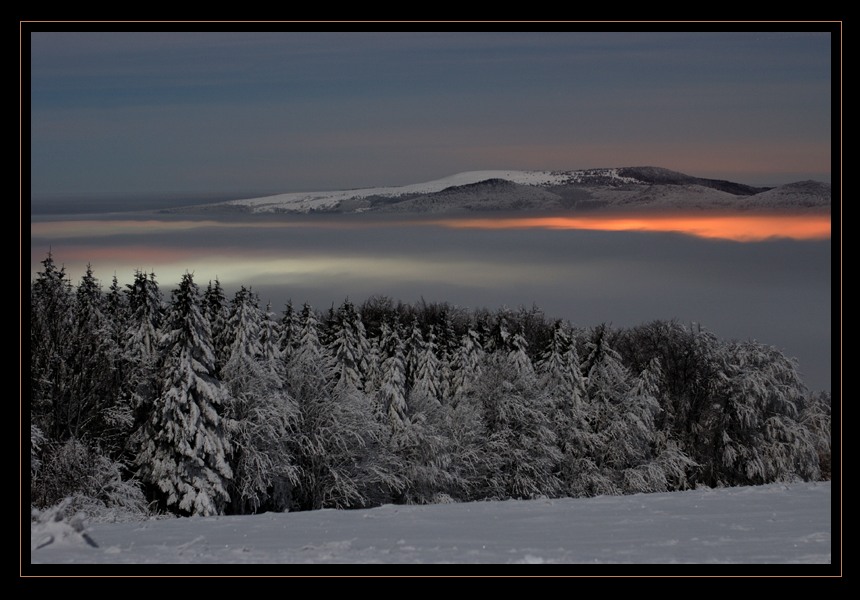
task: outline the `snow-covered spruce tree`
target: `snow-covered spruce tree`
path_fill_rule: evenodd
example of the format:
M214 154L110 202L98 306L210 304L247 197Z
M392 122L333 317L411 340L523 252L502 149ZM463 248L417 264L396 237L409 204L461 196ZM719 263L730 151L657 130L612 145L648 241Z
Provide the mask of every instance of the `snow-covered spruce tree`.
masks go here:
M263 350L263 356L272 363L274 369L278 372L282 379L285 372L285 367L282 351L280 347L281 332L280 325L276 314L272 311L271 304L267 303L261 314L261 334L260 339Z
M234 296L225 330L225 341L229 344L225 363L221 370L221 378L230 394L224 413L232 452L230 459L233 475L229 487L232 511L238 513L256 512L261 508L280 510L288 509L291 499L291 490L297 479L296 469L292 462L287 438L293 430L296 410L284 387L284 367L277 344L277 336L271 326L274 322L258 306L258 298L243 286Z
M543 311L534 303L529 309L524 306L520 306L514 317L515 329L519 332L526 341L529 354L529 356L536 365L540 360L542 350L547 346L553 330L553 325L547 322L547 318Z
M585 379L582 374L575 341L569 327L557 320L545 349L537 366L539 384L549 398L552 421L562 459L560 467L560 477L567 490L571 481L576 480L578 461L582 453L580 436L588 435L588 424L586 410L586 398Z
M435 429L444 441L446 488L444 492L436 495L435 501L442 501L446 496L455 501L467 501L484 499L487 488L486 477L494 468L493 459L488 450L489 445L483 420L483 409L482 400L471 387L469 392L462 395L453 403L445 404L434 418Z
M285 362L288 361L299 342L300 336L301 319L299 314L297 314L290 299L285 306L281 320L279 329L280 335L278 343L281 354Z
M297 411L296 427L289 439L292 455L299 470L299 479L294 492L294 508L305 510L324 508L346 508L372 505L388 500L402 485L391 465L385 446L387 426L376 418L371 402L361 391L341 383L341 371L320 340L318 318L307 302L302 309L300 342L288 363L287 382L289 393L296 403Z
M470 394L476 381L480 376L485 354L480 342L480 335L475 329L471 328L461 337L461 342L455 351L452 366L452 384L451 391L452 403L456 404L461 398Z
M219 373L229 354L229 342L227 328L227 320L229 316L229 310L226 296L217 276L213 283L211 279L203 295L202 306L202 311L209 323L212 337L216 360L216 372Z
M508 355L509 361L515 373L532 380L536 377L534 367L528 355L528 345L521 331L510 336Z
M435 328L431 325L425 338L419 342L414 350L417 355L415 363L415 368L413 384L409 392L410 399L408 403L424 406L428 404L439 405L441 396L440 384L439 361L437 357L437 350Z
M593 329L587 345L589 351L584 364L586 375L586 399L577 418L577 434L574 439L570 439L567 448L565 473L571 478L567 481L568 493L574 497L607 494L617 494L621 492L611 459L617 432L610 429L619 415L619 405L631 389L630 375L619 354L609 343L609 329L604 324Z
M165 505L182 514L207 516L222 513L224 506L229 500L227 485L233 474L228 463L229 445L219 411L229 399L227 390L215 376L215 359L209 323L201 311L198 288L189 272L182 277L179 287L173 291L160 346L163 361L160 370L159 394L141 431L141 448L137 460L139 471L144 481L156 487L162 493Z
M539 373L549 382L554 383L565 396L572 392L570 379L569 366L566 362L565 356L572 344L568 328L560 321L556 321L553 327L552 335L549 342L536 366Z
M70 369L69 358L73 328L72 322L74 298L71 285L62 266L58 268L50 252L42 262L43 270L38 273L30 288L30 367L31 419L49 439L62 439L68 435L66 414L71 392L70 385L73 374Z
M510 349L510 339L512 328L512 322L513 316L509 308L503 307L497 312L488 332L487 339L483 342L483 346L489 353L500 352L507 353Z
M579 420L579 460L569 472L572 476L571 491L574 495L653 492L688 487L688 474L696 464L678 445L675 441L657 428L656 417L662 412L661 404L663 375L659 359L654 357L638 376L631 377L619 354L609 343L610 332L604 325L593 331L587 363L589 367L586 388L588 401L584 409L585 421Z
M439 427L444 412L438 399L438 377L435 338L432 324L425 343L420 336L420 331L414 326L412 336L418 355L414 385L410 391L406 391L403 349L397 330L383 323L383 348L387 356L382 366L383 385L379 399L387 414L385 420L390 427L389 449L396 463L394 467L402 476L404 485L395 501L409 503L429 503L451 498L454 491L464 486L449 468L451 461L450 450L444 437L440 434Z
M446 309L441 314L442 320L439 329L439 334L437 342L439 399L444 404L451 403L453 376L452 364L458 345L458 340L450 311Z
M659 400L662 375L659 359L654 358L648 366L634 379L630 390L616 406L617 413L606 433L607 442L603 459L604 467L610 469L621 492L625 494L668 491L680 487L686 487L688 470L697 465L676 446L657 431L654 418L661 410Z
M121 426L116 429L117 437L113 445L123 448L124 460L130 459L128 443L136 425L135 416L135 406L131 396L128 381L135 369L134 365L130 364L126 352L126 333L128 329L131 316L128 299L114 274L107 296L105 306L105 314L111 334L114 346L117 350L117 357L114 363L114 376L117 383L116 388L117 397L114 409L110 409L115 413L109 417Z
M108 291L105 302L105 314L108 320L111 331L111 335L114 342L120 348L124 345L125 333L130 315L127 296L123 292L115 273Z
M159 392L158 370L161 359L159 348L160 329L163 316L163 300L154 273L147 274L136 270L133 283L127 286L128 306L129 316L123 342L123 371L125 378L122 393L124 402L130 405L134 413L135 421L134 429L139 429L150 415L155 398Z
M714 454L709 485L753 485L798 479L813 480L820 476L818 455L813 434L799 422L799 408L806 393L797 371L796 363L775 348L750 341L728 344L723 353L724 365L711 409L702 427L709 437Z
M406 424L393 431L390 440L390 449L396 459L397 472L402 476L403 484L399 492L393 499L398 502L413 504L423 504L449 501L463 494L468 484L454 465L457 458L452 455L451 445L442 433L443 421L448 412L447 408L422 394L419 399L415 398L409 407Z
M346 300L338 311L334 322L333 339L331 343L331 353L334 358L338 370L337 387L338 391L362 391L364 387L364 375L367 370L367 355L369 347L360 318L352 303Z
M130 404L122 400L120 392L122 381L118 378L122 352L115 340L112 324L105 312L106 308L105 298L89 264L76 290L73 317L73 328L69 360L71 376L69 402L66 406L66 419L70 436L90 440L111 456L118 456L133 427L133 416Z
M141 271L136 271L133 283L127 287L130 321L127 339L130 352L137 352L136 356L152 355L158 353L160 337L159 331L164 313L163 299L154 273L147 274Z
M381 382L377 396L377 405L380 419L388 424L392 431L405 427L408 422L407 412L405 367L403 352L403 344L400 338L397 323L392 326L387 321L383 321L381 328L380 347L380 355L382 362L380 369Z
M555 325L549 342L537 366L537 371L556 402L556 408L562 410L566 415L571 415L582 410L582 406L587 396L586 383L576 345L576 338L570 327L558 321Z
M415 383L418 370L419 358L423 350L424 344L424 339L420 323L416 315L413 319L404 343L404 358L406 370L406 387L407 393L411 390Z
M541 496L556 497L561 491L561 482L556 475L558 466L562 458L550 418L550 400L538 384L535 373L530 363L523 359L526 351L525 341L520 333L497 336L497 350L487 356L482 372L475 385L475 393L482 407L486 441L484 487L482 495L489 498L533 498ZM504 342L508 348L499 347Z
M477 340L480 346L484 351L489 352L493 351L492 330L491 322L493 318L485 308L480 311L477 311L474 320L474 330L477 334Z
M105 311L106 303L98 282L89 266L74 294L62 271L56 269L49 254L44 270L33 284L33 327L31 331L43 345L34 347L34 360L31 371L50 393L48 399L35 395L31 413L33 425L31 440L35 446L38 467L31 474L31 501L34 506L46 507L68 496L77 496L80 502L117 505L129 500L140 510L143 498L134 482L129 480L119 455L130 430L129 410L122 410L117 372L119 355L115 332ZM52 356L49 370L41 371L41 358ZM63 344L62 353L52 346L57 343ZM50 409L45 415L41 410L43 406ZM48 426L51 435L42 434ZM36 394L42 389L34 388Z
M367 337L368 346L366 360L366 369L364 379L364 387L365 393L372 398L377 396L382 384L382 364L383 362L380 337Z

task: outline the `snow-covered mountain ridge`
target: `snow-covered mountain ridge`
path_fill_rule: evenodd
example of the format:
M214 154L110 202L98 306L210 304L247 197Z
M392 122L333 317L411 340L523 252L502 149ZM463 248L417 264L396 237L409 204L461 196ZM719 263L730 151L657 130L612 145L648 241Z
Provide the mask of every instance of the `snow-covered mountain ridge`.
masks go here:
M436 180L403 186L331 191L287 193L264 197L234 200L210 205L179 208L176 212L232 211L250 213L335 213L390 212L426 213L524 210L566 210L581 211L601 209L756 209L831 210L831 184L811 181L793 183L773 188L755 187L729 181L699 178L657 167L626 167L564 171L537 171L493 170L464 172Z

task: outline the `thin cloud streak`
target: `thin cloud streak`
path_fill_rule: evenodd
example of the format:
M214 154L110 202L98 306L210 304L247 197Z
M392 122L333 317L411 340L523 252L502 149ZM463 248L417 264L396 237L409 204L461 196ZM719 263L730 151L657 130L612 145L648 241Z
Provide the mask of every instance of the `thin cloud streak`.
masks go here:
M503 217L484 218L462 217L440 219L374 220L319 219L251 221L187 220L73 220L36 222L31 224L31 235L36 238L53 239L64 238L69 239L120 236L150 236L155 234L224 229L292 229L299 228L344 229L392 228L406 226L434 226L458 229L561 229L607 231L634 231L679 233L702 238L728 240L739 242L755 242L776 238L800 240L818 240L831 239L831 216L822 214L771 215L767 214L712 215L662 214L651 215L633 214L592 215L587 216Z

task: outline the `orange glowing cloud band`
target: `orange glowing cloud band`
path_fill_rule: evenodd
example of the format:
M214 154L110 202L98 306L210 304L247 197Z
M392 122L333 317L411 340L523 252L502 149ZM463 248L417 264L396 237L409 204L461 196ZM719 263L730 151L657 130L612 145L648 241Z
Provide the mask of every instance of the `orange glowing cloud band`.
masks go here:
M779 238L799 240L823 240L831 237L831 218L829 214L709 214L687 215L661 213L652 215L608 214L586 216L520 217L496 217L490 218L456 217L427 220L389 221L363 220L330 220L292 221L280 220L248 222L232 222L208 220L192 221L136 221L128 220L106 221L64 221L31 223L31 234L35 236L56 237L84 237L88 238L117 235L141 235L149 233L179 231L206 228L264 228L271 229L295 227L352 228L395 227L405 225L424 225L463 229L535 229L664 232L675 232L703 238L750 242Z
M459 218L436 220L432 222L437 225L454 228L495 229L524 229L529 228L616 231L674 232L710 239L720 239L746 242L761 241L774 238L785 238L799 240L818 240L829 239L831 235L831 220L829 215L814 214L808 215L661 215L642 216L619 215L613 216L606 215L583 217L542 217L478 219L474 218Z

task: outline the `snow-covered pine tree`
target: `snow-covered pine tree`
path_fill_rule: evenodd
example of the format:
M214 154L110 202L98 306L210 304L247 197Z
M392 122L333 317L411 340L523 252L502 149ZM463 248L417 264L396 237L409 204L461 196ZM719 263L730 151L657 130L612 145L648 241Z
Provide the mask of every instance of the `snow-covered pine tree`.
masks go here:
M516 334L497 338L510 341L508 351L499 350L487 356L482 374L475 385L476 395L482 405L486 439L485 466L486 470L484 496L491 498L533 498L541 496L557 497L561 490L561 483L556 474L562 457L550 418L550 399L539 386L530 361L523 361L522 356L526 351L525 342L521 335Z
M126 377L122 392L124 402L131 406L135 417L135 429L139 429L150 414L154 400L159 391L158 368L162 358L159 352L159 341L163 312L162 296L154 273L147 274L141 271L135 271L133 283L127 286L129 316L123 342L123 370Z
M202 307L204 315L209 322L216 359L216 372L220 374L220 370L226 362L229 352L229 343L228 334L226 329L229 312L225 294L217 276L214 282L210 280L203 295Z
M653 462L653 445L655 441L654 416L660 409L656 398L659 393L660 361L655 358L641 374L632 380L629 391L609 406L611 411L609 421L602 433L602 442L598 461L602 468L611 477L621 493L636 493L665 491L666 484L659 469Z
M381 324L380 353L382 363L380 368L381 378L381 383L377 396L377 401L379 416L388 424L392 431L405 427L408 422L407 412L405 367L403 352L403 344L400 338L397 323L392 326L386 320Z
M590 351L586 361L586 391L590 407L590 420L593 430L598 433L604 430L615 416L614 405L620 402L628 392L631 384L629 371L623 363L622 357L609 343L610 332L607 326L601 325L594 329L589 345Z
M288 300L285 306L279 327L280 335L278 342L284 360L288 361L299 342L300 337L301 315L296 313L291 300Z
M142 271L136 271L133 283L127 287L130 318L129 330L126 337L127 341L127 352L133 358L153 355L157 353L159 342L159 330L163 315L163 305L162 296L154 273L147 274Z
M367 368L365 375L364 382L365 392L371 397L376 397L382 386L382 365L384 358L382 355L381 340L381 336L367 338L368 343L367 358L366 362Z
M66 406L69 434L74 437L91 441L106 451L115 455L120 451L133 426L133 417L130 405L120 400L121 381L117 377L121 351L115 340L112 325L105 311L106 305L99 281L94 276L92 269L89 264L76 290L74 309L74 319L69 360L72 377L69 401Z
M377 397L377 404L389 429L390 436L377 446L379 452L389 454L381 457L388 470L401 475L402 483L394 500L409 503L427 503L450 497L459 480L447 469L451 461L447 442L437 429L438 421L443 417L434 387L433 364L437 361L431 326L430 341L422 345L416 370L418 379L407 397L405 375L404 345L401 340L397 320L391 326L387 320L381 324L380 352L384 359L381 368L382 384ZM421 340L413 332L414 339ZM461 483L458 488L466 487Z
M282 380L285 369L285 365L283 359L283 355L280 345L281 333L280 324L271 308L271 304L267 303L261 314L261 343L263 350L263 355L276 371Z
M412 321L409 333L406 337L404 345L404 358L406 370L406 389L408 394L414 386L417 378L419 359L422 353L424 345L424 338L421 329L420 323L416 314Z
M509 336L509 360L514 371L519 374L530 379L534 379L535 373L533 365L528 355L528 345L521 331Z
M301 339L288 364L287 375L288 390L297 407L296 429L288 439L300 478L294 491L294 507L304 510L323 508L345 508L371 505L390 500L394 492L403 485L397 476L385 447L387 424L380 421L374 413L372 404L365 394L351 386L341 384L342 366L338 368L319 338L319 322L311 306L305 303L302 312Z
M415 363L415 368L413 385L409 392L409 404L415 406L413 410L420 411L440 405L440 385L439 362L437 356L437 350L435 328L431 325L426 336L417 351L417 359Z
M571 392L569 367L566 363L565 356L572 344L568 330L561 321L556 321L553 327L552 335L549 342L536 366L539 374L552 386L558 388L561 394L566 396Z
M358 347L358 364L363 386L373 369L371 365L373 361L371 344L364 324L360 315L353 306L352 309L354 315L353 319Z
M67 358L72 348L70 343L73 331L72 312L74 301L72 287L63 267L57 268L50 251L42 262L43 270L38 273L30 288L30 367L31 419L49 439L61 440L67 433L67 423L64 415L70 392L69 384L72 376Z
M562 455L560 473L565 489L569 489L569 483L576 478L577 464L580 457L582 443L581 436L588 435L588 424L586 410L586 400L585 379L582 374L574 337L568 326L560 321L556 321L545 349L537 365L538 379L550 402L553 425L557 436L558 447Z
M624 366L621 356L609 343L610 331L606 325L600 325L593 330L587 345L589 352L584 365L586 373L586 399L582 406L581 417L574 416L578 434L568 443L565 471L569 478L567 482L569 494L574 497L621 493L612 461L614 439L618 432L611 428L619 413L618 406L628 394L632 386L628 369Z
M461 478L457 469L451 467L454 461L448 441L440 432L441 422L447 413L447 409L434 401L429 401L420 406L410 406L407 424L394 430L390 442L390 448L396 458L397 472L402 476L403 484L394 500L412 504L423 504L448 501L466 487L466 483Z
M128 320L130 316L128 303L128 299L123 293L115 273L112 278L112 282L106 297L105 310L105 314L109 322L112 337L115 343L118 347L122 347L124 343L124 335L128 324Z
M637 493L660 492L686 487L688 471L696 465L678 447L658 431L655 424L655 416L661 411L659 399L661 393L662 369L658 358L654 357L646 368L634 379L630 390L620 403L615 405L616 413L605 435L607 441L603 447L605 452L601 459L603 468L610 471L620 491L627 494Z
M437 354L439 361L438 369L439 375L438 379L439 393L439 399L443 404L447 404L451 403L453 376L452 364L458 346L458 342L451 314L446 308L442 314L442 321L437 342Z
M486 352L491 352L494 348L492 336L491 317L489 313L485 310L477 313L475 317L475 324L473 328L477 335L477 340L480 347Z
M366 370L367 352L369 345L364 334L364 329L357 312L350 301L346 300L341 306L337 313L331 346L331 352L334 357L339 373L336 385L338 391L364 391L364 374Z
M330 371L333 367L327 352L320 337L320 323L314 310L310 304L305 302L300 317L299 338L297 342L295 354L301 358L303 363L309 365L315 365L315 370L319 370L322 378L334 375Z
M492 326L489 330L489 335L483 346L489 354L497 352L507 353L510 349L511 327L512 315L510 309L503 307L497 312Z
M443 501L447 495L452 501L467 501L484 499L486 490L486 477L492 470L493 457L489 454L486 431L483 421L483 408L481 398L470 392L458 398L455 403L444 404L435 423L437 431L444 441L446 461L443 466L447 477L445 491L437 495L436 501Z
M284 367L277 344L277 336L270 327L275 322L259 308L257 296L243 286L236 292L225 329L225 339L229 344L227 359L221 370L221 377L230 395L224 411L232 452L230 459L233 476L229 487L232 511L240 513L255 512L263 506L282 511L289 507L291 490L298 478L289 450L288 438L294 427L296 410L284 387L283 378Z
M456 404L463 397L470 393L474 384L481 375L482 365L484 361L485 353L480 343L480 335L475 329L471 328L462 336L460 344L455 352L452 367L452 403Z
M229 446L219 412L229 399L226 388L215 376L215 357L208 320L202 315L198 288L189 272L182 277L178 288L173 291L160 346L163 361L160 371L159 395L141 432L141 448L137 461L143 479L163 492L165 505L186 515L219 515L228 501L227 483L233 476L228 462Z

